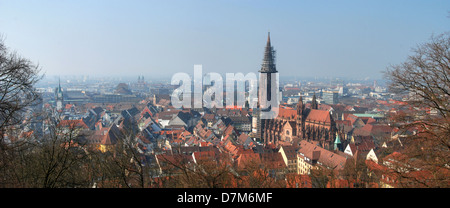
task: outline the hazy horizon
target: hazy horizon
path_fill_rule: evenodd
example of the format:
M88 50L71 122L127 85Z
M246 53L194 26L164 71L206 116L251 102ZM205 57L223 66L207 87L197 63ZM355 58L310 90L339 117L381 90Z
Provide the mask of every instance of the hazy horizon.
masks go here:
M257 73L261 65L268 31L270 31L272 44L277 53L276 62L280 77L345 77L351 79L367 78L374 79L382 79L382 72L388 65L402 63L410 53L413 47L428 41L430 37L447 31L450 25L450 2L438 0L428 1L321 1L321 3L306 1L140 1L8 1L0 0L0 32L7 47L40 66L47 76L89 75L94 76L143 76L149 79L153 77L169 77L178 72L192 73L194 64L203 64L203 72L253 72Z

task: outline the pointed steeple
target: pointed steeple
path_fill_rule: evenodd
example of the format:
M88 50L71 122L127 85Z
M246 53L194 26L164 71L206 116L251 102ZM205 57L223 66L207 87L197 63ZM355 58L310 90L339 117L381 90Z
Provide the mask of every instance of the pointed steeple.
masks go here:
M56 89L57 91L57 93L62 91L60 81L60 77L58 77L58 88Z
M339 137L339 134L336 134L336 138L334 144L334 150L341 150L342 144Z
M60 78L59 76L58 85L58 89L57 87L56 92L57 96L62 96L62 90L60 82Z
M318 104L316 100L316 96L315 92L314 92L311 105L311 109L318 109Z
M264 54L264 57L262 65L260 72L267 73L276 73L275 58L275 51L271 45L270 36L270 32L268 32L268 36Z
M63 101L63 95L60 82L60 78L59 77L58 86L55 91L57 92L55 92L56 98L56 110L58 110L58 111L62 109Z
M303 115L303 112L304 108L302 96L300 96L299 99L297 106L297 116L299 116Z

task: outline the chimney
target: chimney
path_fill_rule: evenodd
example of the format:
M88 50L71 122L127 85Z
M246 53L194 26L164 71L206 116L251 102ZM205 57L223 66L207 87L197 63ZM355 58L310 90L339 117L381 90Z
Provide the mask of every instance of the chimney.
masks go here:
M314 163L318 161L320 157L320 153L322 152L319 151L313 151L312 158L312 160Z

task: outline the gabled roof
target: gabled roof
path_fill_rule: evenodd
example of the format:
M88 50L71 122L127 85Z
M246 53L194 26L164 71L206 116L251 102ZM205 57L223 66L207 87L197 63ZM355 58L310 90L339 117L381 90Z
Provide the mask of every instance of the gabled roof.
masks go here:
M358 117L352 114L344 113L343 112L344 118L344 120L349 121L350 121L350 124L353 125L354 125L354 124L358 119Z
M271 169L281 169L286 168L286 165L282 157L281 153L277 152L273 152L269 153L270 152L266 152L264 153L260 153L261 162L265 165L266 168Z
M260 164L261 160L260 159L259 153L249 152L244 154L239 155L239 156L236 161L237 164L236 164L238 168L244 168L250 165L251 164Z
M245 144L246 140L250 137L246 134L242 134L238 137L237 141L238 140L240 144Z
M299 145L300 145L298 152L302 154L306 157L312 160L317 160L317 162L322 164L324 166L338 170L342 170L345 166L346 158L342 156L322 148L312 143L305 140L302 140Z
M307 120L312 121L316 121L320 122L329 123L331 122L331 117L329 111L321 110L311 109L311 110L308 115L306 119Z
M165 111L157 113L157 116L158 120L170 120L178 114L181 110L180 110L173 109L169 111Z
M371 132L366 130L362 128L355 128L353 131L353 136L370 136L371 134Z
M290 121L286 122L283 126L283 128L285 128L290 127L292 129L292 133L291 131L290 136L293 135L297 135L297 134L296 130L297 132L296 123L295 121Z
M376 123L376 120L374 118L370 117L359 117L365 124L369 124Z
M63 120L57 125L63 127L76 128L80 128L80 127L85 129L89 129L89 128L82 119L77 119L79 120Z
M197 162L204 161L211 161L215 160L215 152L211 151L205 151L203 152L194 152L192 155L194 162L199 163Z
M354 143L348 144L352 153L352 155L356 155L357 150L360 153L368 153L370 150L375 148L375 145L371 136L367 136L369 137L358 137L361 138L367 138Z
M329 111L333 109L332 106L325 104L320 104L318 107L319 110L324 110Z
M215 115L213 114L206 114L202 117L206 120L209 121L214 121L215 119Z
M147 105L141 112L140 114L142 118L143 117L147 114L151 116L149 117L153 117L153 113L151 111L148 107Z
M363 130L372 134L388 134L392 132L393 130L393 128L387 125L380 125L366 124L365 126L361 128Z
M293 146L283 146L279 149L281 150L282 149L288 160L293 160L297 158L297 148Z
M294 109L289 107L281 106L280 106L279 110L278 117L286 119L296 119L297 115L297 111Z
M235 133L235 129L234 126L230 125L228 125L225 130L224 129L223 135L229 135L233 133L234 131Z
M113 145L117 143L119 139L121 139L123 135L122 133L114 123L108 130L108 131L104 136L101 142L102 145Z

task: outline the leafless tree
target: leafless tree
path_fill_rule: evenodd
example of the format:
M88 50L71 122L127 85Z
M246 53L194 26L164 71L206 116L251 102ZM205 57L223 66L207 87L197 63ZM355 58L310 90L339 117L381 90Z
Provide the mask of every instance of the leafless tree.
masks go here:
M0 171L3 174L0 180L1 186L14 186L13 184L21 182L19 177L10 177L16 174L11 168L14 163L14 157L28 151L26 150L34 145L28 141L20 139L23 132L18 126L25 121L25 112L28 107L39 102L39 94L35 91L34 86L41 78L39 74L39 68L28 60L19 56L16 52L12 52L5 46L3 37L0 35ZM8 141L5 141L5 135L8 135Z
M229 158L225 157L218 159L208 158L204 158L195 162L190 160L188 155L176 154L171 155L159 155L160 163L163 169L163 173L162 177L167 176L172 179L165 181L165 185L175 185L175 187L190 188L220 188L233 187L234 175L231 168ZM169 183L174 181L177 183Z
M90 183L89 174L86 168L89 161L83 144L77 141L81 135L79 127L75 125L63 126L59 126L55 123L50 126L51 130L41 138L29 138L29 142L18 140L12 144L16 147L3 150L7 156L2 159L9 159L4 163L2 186L5 187L43 188L88 187ZM22 145L15 145L14 143L19 143Z
M39 68L27 59L21 57L14 52L9 51L5 45L1 36L0 37L0 131L4 130L6 127L10 127L19 123L22 122L23 114L24 109L38 100L39 94L35 91L34 86L42 77L39 73L40 72ZM4 134L0 134L0 138L1 140Z
M409 93L408 102L413 108L414 118L412 122L405 122L400 118L395 118L400 122L404 122L403 129L414 128L417 130L417 134L407 137L408 142L407 149L404 153L408 155L408 161L403 161L406 165L411 158L415 159L419 159L425 163L420 168L429 170L433 173L439 172L440 173L444 172L447 176L442 178L434 178L433 181L441 181L442 184L434 182L431 186L449 186L448 177L450 165L450 99L450 33L448 32L436 36L432 36L429 42L419 45L413 49L413 54L408 57L406 61L400 64L391 66L386 70L385 75L389 82L390 90L397 93ZM413 163L407 166L413 166Z
M276 168L270 168L270 163L258 160L248 160L242 164L242 167L236 167L236 169L239 174L236 178L237 180L237 187L244 188L281 188L286 187L285 176L288 172L287 168L282 169Z
M312 188L326 188L330 180L330 176L332 175L332 171L329 170L323 167L320 167L320 166L316 168L312 168L310 171L311 182Z
M361 156L357 157L353 157L348 159L343 170L341 174L343 179L344 179L349 183L353 183L353 187L358 188L360 188L369 187L370 183L377 182L374 179L369 176L368 168L366 164L365 163L366 158Z

